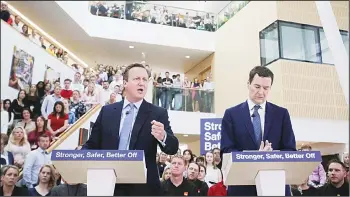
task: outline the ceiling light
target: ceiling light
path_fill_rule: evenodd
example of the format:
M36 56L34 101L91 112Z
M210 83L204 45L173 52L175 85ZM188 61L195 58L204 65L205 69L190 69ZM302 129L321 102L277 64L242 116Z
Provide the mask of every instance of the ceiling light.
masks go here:
M135 47L133 46L129 46L130 49L133 49Z
M185 56L185 58L189 59L191 57L189 56Z
M182 136L187 137L189 136L186 134Z

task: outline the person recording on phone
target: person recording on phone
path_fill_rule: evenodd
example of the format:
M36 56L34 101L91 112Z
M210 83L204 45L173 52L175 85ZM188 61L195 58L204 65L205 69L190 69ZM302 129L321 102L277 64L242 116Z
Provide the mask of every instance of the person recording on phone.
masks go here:
M222 121L221 140L221 151L224 153L228 153L248 150L271 151L275 150L286 151L296 151L296 143L294 134L291 123L290 117L287 109L276 105L266 101L268 95L271 89L273 83L274 75L271 70L263 66L256 66L250 71L247 85L249 93L247 101L230 108L225 111ZM257 196L256 186L250 185L244 186L229 186L227 193L228 196ZM286 195L290 195L290 187L286 185Z
M143 150L144 152L147 171L147 184L120 184L116 185L114 195L122 196L143 195L161 195L161 188L156 161L157 145L159 145L161 151L167 154L172 155L177 153L179 146L178 140L173 134L168 117L167 110L149 103L144 99L148 86L148 81L150 77L150 72L141 64L135 63L127 66L123 74L123 80L125 95L125 99L119 102L112 104L103 106L95 122L90 136L88 140L82 147L82 149L103 150Z

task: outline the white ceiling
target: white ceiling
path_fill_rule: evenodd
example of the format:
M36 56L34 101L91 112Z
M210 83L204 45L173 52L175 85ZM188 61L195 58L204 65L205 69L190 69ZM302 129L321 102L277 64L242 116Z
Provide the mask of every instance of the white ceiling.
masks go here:
M184 69L195 65L205 58L210 55L211 52L196 50L140 43L134 43L120 40L116 40L91 37L77 24L70 17L58 4L53 1L12 1L8 3L14 7L25 16L64 46L78 57L88 64L89 66L93 66L97 63L101 63L115 65L129 64L129 63L142 61L142 51L146 54L146 62L156 69L167 70L174 72L185 72ZM130 44L131 45L136 47L133 49L129 49ZM190 59L186 59L185 56L190 56Z
M213 13L217 14L218 13L227 5L232 1L148 1L148 3L149 3L171 7L181 8L186 9L200 11L206 12Z

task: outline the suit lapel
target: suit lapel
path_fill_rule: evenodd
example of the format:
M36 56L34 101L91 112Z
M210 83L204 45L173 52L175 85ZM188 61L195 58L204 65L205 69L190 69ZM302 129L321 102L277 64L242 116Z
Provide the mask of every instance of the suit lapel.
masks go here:
M119 146L119 134L121 118L122 114L122 110L124 102L124 100L122 100L122 101L115 104L115 108L114 108L116 116L116 122L115 127L111 129L113 134L115 134L115 135L117 139L117 149Z
M272 116L273 110L272 105L270 103L266 102L265 116L264 131L263 141L266 141L267 139L268 134L270 130L272 120Z
M149 116L151 110L150 106L152 105L150 104L144 100L143 101L138 112L136 119L133 126L131 137L129 145L129 150L133 150L135 146L136 142L138 138L139 133L143 125ZM150 130L152 129L150 128L149 128Z
M258 146L258 144L256 142L255 138L254 129L252 123L250 114L250 110L247 102L245 102L244 104L243 102L242 111L243 117L245 124L246 127L250 136L252 141L253 141L256 146Z

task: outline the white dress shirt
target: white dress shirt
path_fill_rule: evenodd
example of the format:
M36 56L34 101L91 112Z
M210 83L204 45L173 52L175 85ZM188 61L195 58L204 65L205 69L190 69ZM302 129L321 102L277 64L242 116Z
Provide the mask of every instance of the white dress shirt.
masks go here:
M264 132L265 118L266 102L266 100L264 103L260 104L260 108L258 109L258 113L260 116L261 123L262 137L264 136ZM250 113L250 117L254 112L254 106L256 105L252 100L248 99L247 100L247 101ZM252 120L253 122L253 117L251 117L251 122Z

